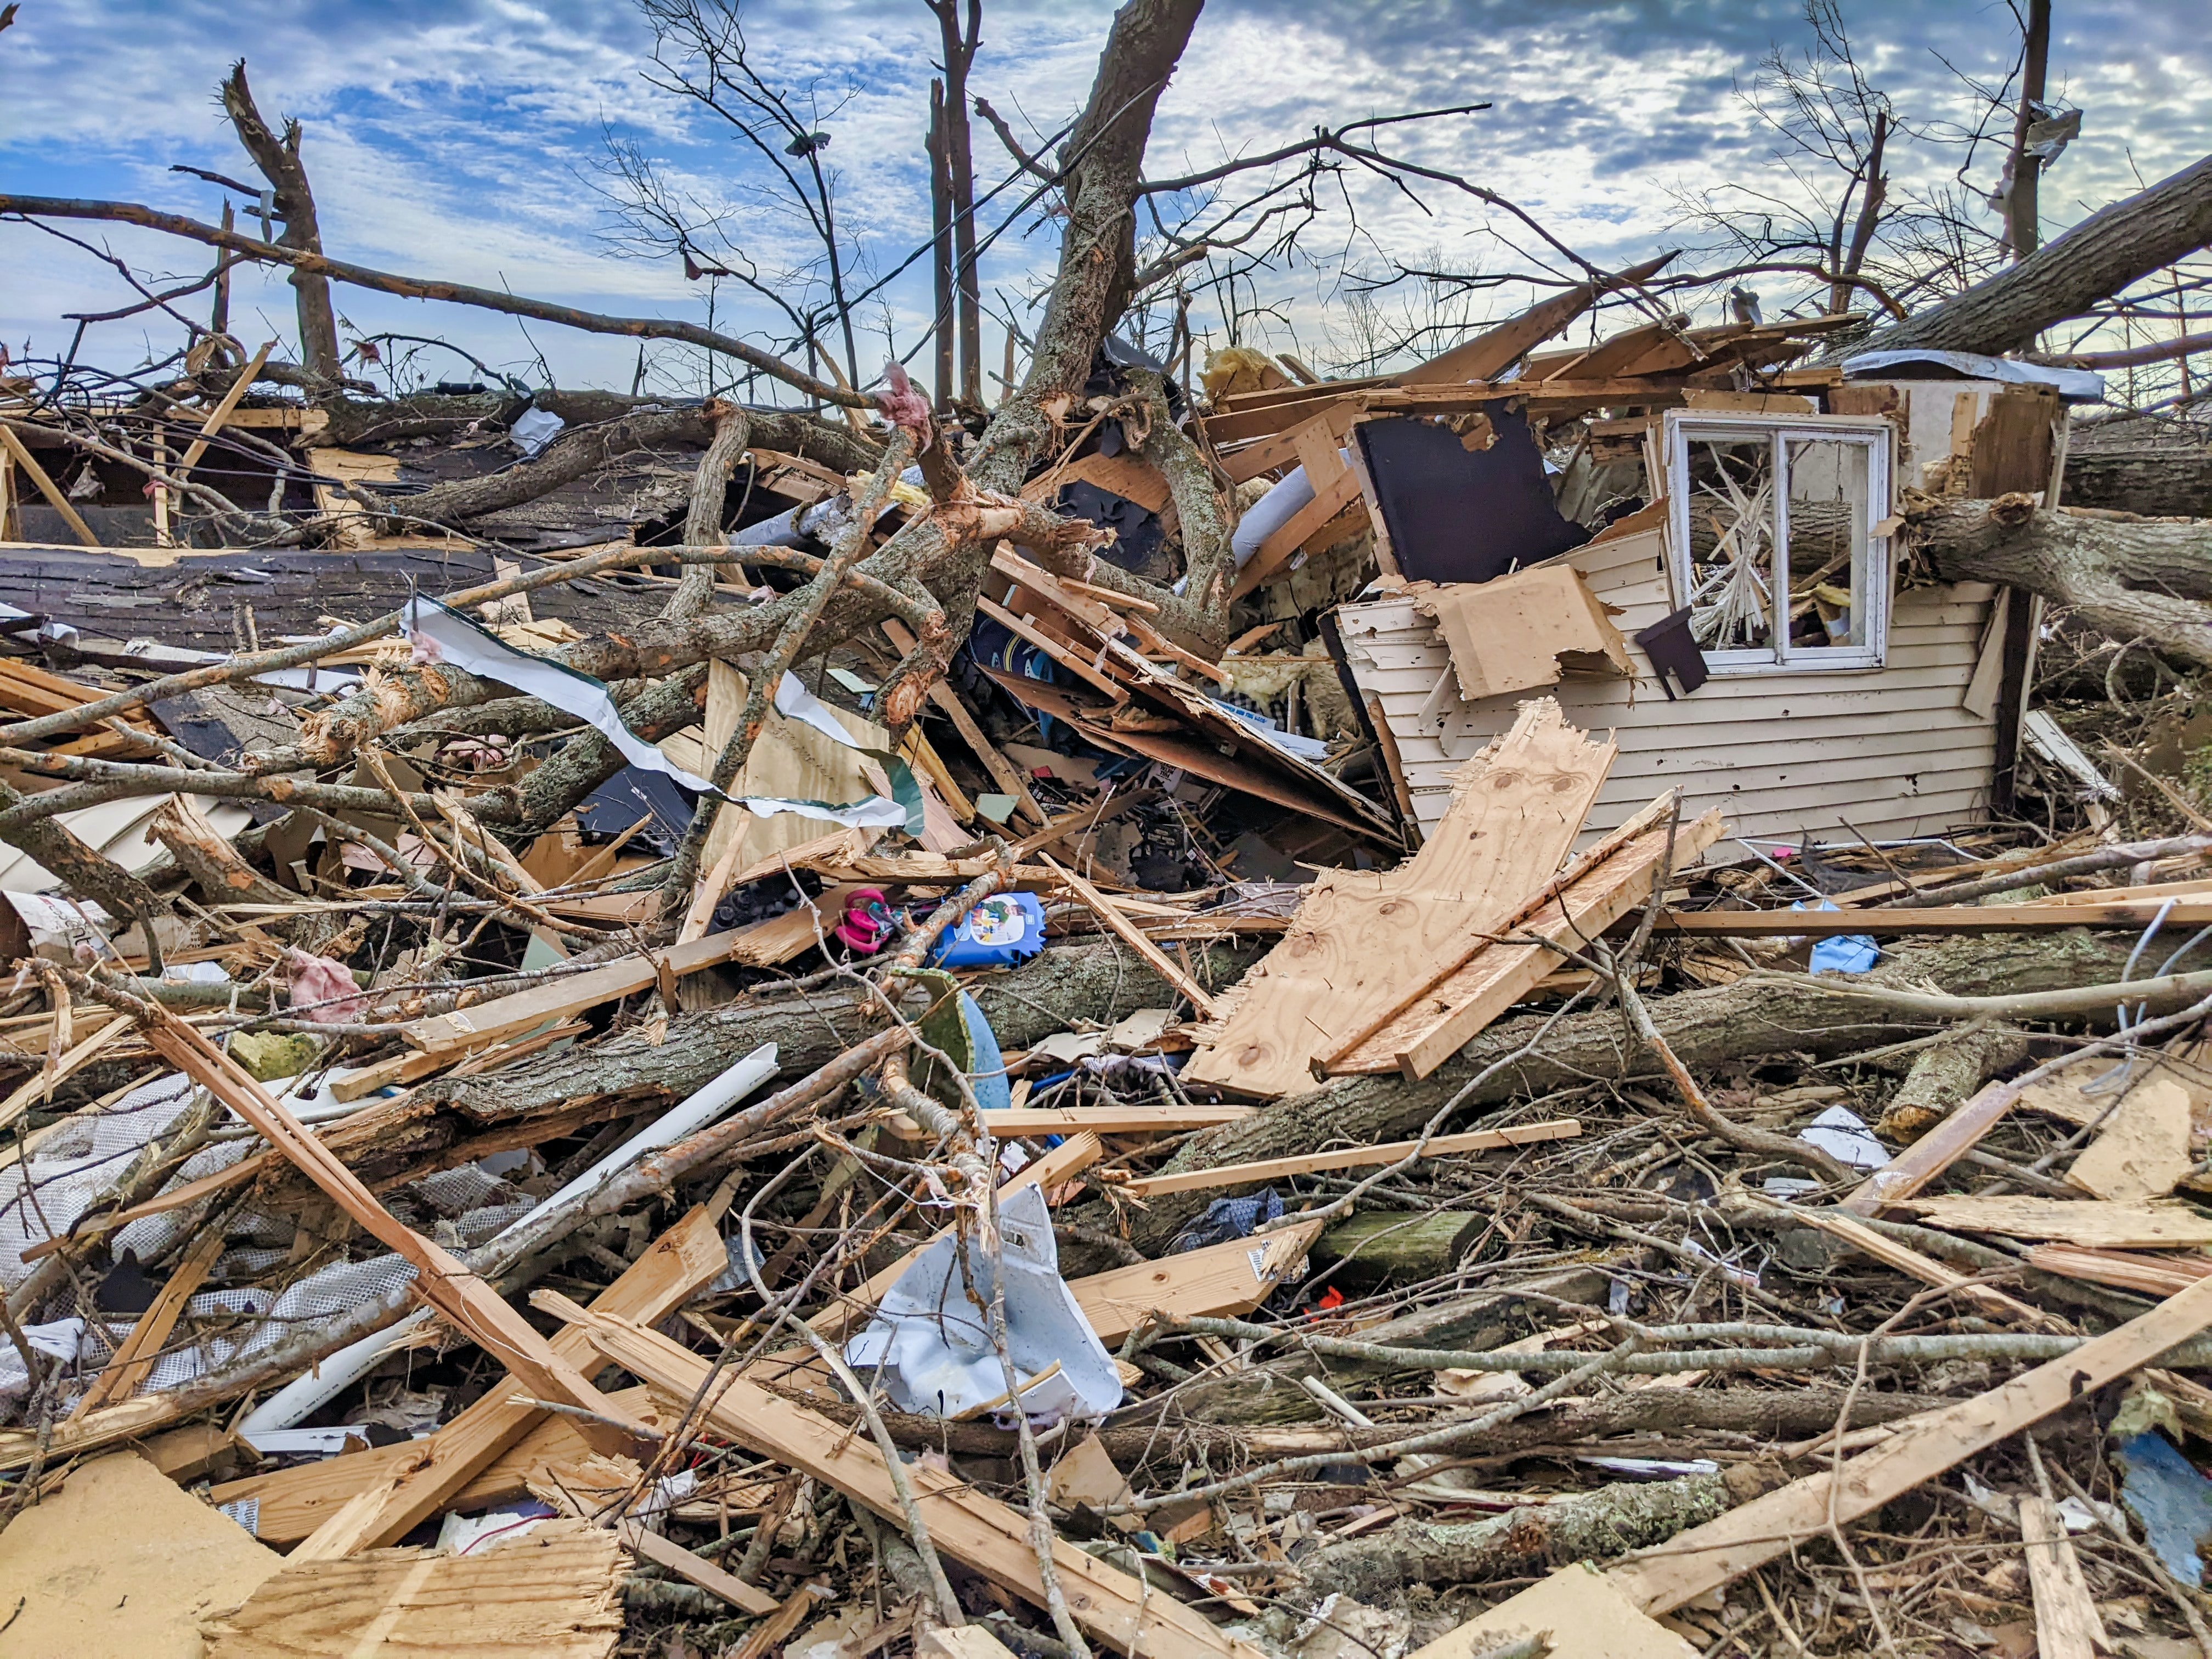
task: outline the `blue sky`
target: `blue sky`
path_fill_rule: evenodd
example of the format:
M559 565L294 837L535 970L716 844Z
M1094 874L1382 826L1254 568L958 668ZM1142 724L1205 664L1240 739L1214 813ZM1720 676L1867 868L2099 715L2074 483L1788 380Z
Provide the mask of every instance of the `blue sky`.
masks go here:
M264 113L300 116L329 252L382 268L498 286L596 310L700 318L706 294L672 262L617 256L596 168L607 132L634 143L693 197L733 203L732 235L765 266L799 258L788 222L746 197L750 164L711 117L646 82L653 32L624 0L24 0L17 25L0 36L0 179L16 192L135 199L213 219L220 191L167 168L173 161L245 173L213 94L231 59L243 54ZM1801 48L1808 32L1795 0L1583 4L1555 0L1212 0L1160 112L1150 170L1156 177L1284 143L1314 126L1411 106L1493 100L1492 111L1399 131L1392 142L1427 164L1462 172L1519 203L1588 257L1619 262L1681 241L1682 202L1731 183L1774 181L1767 136L1736 96L1770 47ZM771 74L825 100L843 212L877 269L894 263L928 233L920 151L936 26L917 0L774 0L746 8L749 38ZM2212 151L2212 38L2199 0L2058 0L2052 87L2086 109L2083 134L2045 185L2054 227ZM1954 118L1965 106L1954 70L2001 83L2017 51L2011 11L1978 0L1844 0L1844 16L1875 81L1921 119ZM1085 97L1112 8L1086 0L991 0L974 85L1031 137L1066 121ZM1315 252L1468 270L1511 263L1486 208L1445 187L1422 190L1419 204L1368 179L1353 182L1358 229L1337 210L1311 233ZM338 304L355 328L443 334L497 365L537 378L539 353L564 384L629 385L635 344L342 289ZM67 343L65 312L115 305L129 292L93 258L21 226L0 226L0 340L46 356ZM1330 258L1273 278L1265 342L1326 360L1356 347ZM1052 228L1030 221L1006 235L984 264L985 290L1021 311L1053 253ZM118 227L72 225L155 277L203 270L198 252ZM289 289L248 276L233 305L241 335L290 337ZM172 348L167 325L132 321L96 332L88 355L118 367ZM884 296L903 339L929 303L921 267ZM772 319L725 287L715 303L726 325L764 326ZM653 383L678 390L696 379L696 362L660 353ZM1005 159L979 125L979 173L995 181ZM881 341L862 347L864 368L881 365ZM1986 186L1996 157L1969 175Z

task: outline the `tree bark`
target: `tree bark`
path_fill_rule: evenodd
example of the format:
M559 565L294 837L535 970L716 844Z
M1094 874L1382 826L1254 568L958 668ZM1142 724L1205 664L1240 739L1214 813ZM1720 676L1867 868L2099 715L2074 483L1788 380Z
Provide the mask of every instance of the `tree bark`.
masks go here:
M1158 100L1186 46L1203 0L1130 0L1115 15L1088 104L1062 148L1066 221L1055 278L1024 384L993 422L969 474L985 488L1012 493L1043 456L1060 428L1049 406L1058 398L1076 399L1089 376L1099 344L1127 305L1134 265L1135 199L1141 179L1141 165Z
M2093 304L2212 242L2212 155L2135 195L2101 210L2005 270L1937 305L1867 337L1856 349L1873 352L1912 347L1996 354L2027 346L2042 329L2087 310Z
M2026 1034L2009 1027L1975 1024L1961 1028L1918 1054L1875 1127L1883 1137L1905 1142L1917 1139L1967 1099L1985 1080L2025 1059L2028 1048Z
M2070 435L2063 483L2062 504L2156 516L2212 517L2212 450L2188 424L2144 418L2075 425Z
M275 210L285 222L277 246L298 252L319 256L321 250L315 205L301 155L301 128L297 119L286 121L281 138L261 118L247 84L245 59L240 59L220 89L222 104L240 140L272 188ZM328 392L336 390L343 378L342 353L326 276L297 267L289 279L294 288L303 368Z
M1504 1020L1480 1034L1453 1061L1419 1084L1382 1076L1341 1079L1277 1102L1254 1117L1195 1134L1164 1169L1177 1171L1313 1152L1331 1141L1381 1142L1413 1133L1477 1072L1499 1066L1465 1103L1472 1108L1589 1081L1662 1074L1656 1060L1631 1044L1617 1010L1571 1015L1559 1021L1537 1050L1514 1060L1543 1025L1543 1016ZM1924 1033L1929 1024L1874 1007L1844 1009L1810 977L1788 985L1727 986L1645 999L1653 1022L1685 1064L1695 1067L1765 1054L1798 1053L1825 1058ZM1901 943L1865 981L1917 988L1927 981L1963 995L2064 988L2118 977L2132 941L2125 937L2070 933ZM1130 1224L1131 1241L1141 1250L1156 1254L1208 1200L1200 1193L1158 1195Z
M723 526L729 477L749 443L750 419L744 408L714 400L701 411L714 421L714 436L698 465L682 538L684 544L696 547L724 544ZM720 572L713 565L686 566L664 614L674 620L708 609Z
M521 1061L486 1077L443 1079L426 1085L434 1097L486 1121L538 1111L563 1100L574 1106L618 1097L635 1100L640 1109L686 1096L763 1042L777 1044L780 1075L799 1077L823 1066L873 1029L873 1000L840 987L784 999L751 1001L673 1019L658 1047L640 1035L623 1034L575 1053ZM1080 1019L1110 1020L1167 1000L1170 988L1118 941L1050 948L1024 966L975 984L971 991L1003 1046L1022 1048ZM1244 951L1220 945L1207 948L1198 966L1214 985L1230 983L1261 953L1257 945Z
M2174 659L2199 668L2212 667L2212 614L2203 601L2212 600L2212 524L2130 522L2038 508L2033 497L2016 494L1990 501L1966 501L1908 511L1913 545L1935 574L1946 580L1987 580L2027 589L2070 610L2079 620L2120 641L2141 639Z

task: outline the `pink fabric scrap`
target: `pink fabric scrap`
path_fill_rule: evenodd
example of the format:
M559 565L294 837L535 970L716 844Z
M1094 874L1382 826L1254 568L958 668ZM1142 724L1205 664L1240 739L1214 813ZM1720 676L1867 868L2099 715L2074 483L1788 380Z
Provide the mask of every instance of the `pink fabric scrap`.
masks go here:
M887 364L884 378L889 389L878 394L878 406L889 421L914 433L915 450L927 448L932 438L931 411L928 399L915 388L903 367L895 362Z
M291 947L286 957L293 1007L297 1015L313 1022L330 1024L349 1023L367 1006L367 997L360 990L350 970L339 962Z

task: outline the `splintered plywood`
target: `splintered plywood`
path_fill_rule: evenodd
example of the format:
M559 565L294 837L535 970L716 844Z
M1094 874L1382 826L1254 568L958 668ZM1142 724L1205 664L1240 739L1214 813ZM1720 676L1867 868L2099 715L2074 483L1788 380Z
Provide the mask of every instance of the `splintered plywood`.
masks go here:
M244 1601L283 1563L228 1517L184 1492L150 1463L132 1453L121 1453L96 1459L71 1472L60 1492L14 1518L0 1539L0 1651L47 1659L196 1659L202 1650L198 1620Z
M1959 1197L1918 1198L1897 1206L1911 1211L1925 1224L1952 1231L1986 1232L2024 1239L2057 1239L2094 1249L2179 1249L2212 1246L2212 1218L2184 1203L2113 1203L2091 1200L2072 1201L2034 1196Z
M607 1659L621 1634L622 1616L617 1586L626 1568L615 1534L578 1522L555 1521L483 1553L453 1557L416 1549L380 1550L347 1559L302 1562L272 1577L241 1606L204 1626L208 1659L419 1659L464 1654L471 1659Z
M2066 1180L2105 1200L2127 1202L2166 1196L2194 1166L2190 1149L2192 1111L2190 1091L2170 1076L2131 1090L2114 1109L2097 1137L2074 1162Z
M1244 994L1227 1018L1205 1032L1185 1078L1257 1096L1280 1097L1313 1087L1312 1063L1393 1012L1410 986L1425 985L1460 963L1478 936L1497 928L1549 882L1569 852L1616 754L1612 743L1597 744L1564 720L1557 703L1546 697L1524 703L1511 729L1460 770L1454 804L1413 860L1389 872L1328 871L1312 885L1285 937L1244 981Z
M1597 936L1649 898L1663 857L1674 870L1688 866L1723 834L1724 822L1717 808L1675 831L1669 853L1668 799L1664 797L1607 840L1581 856L1557 884L1559 890L1512 921L1510 938L1478 941L1465 961L1413 997L1382 1026L1324 1061L1332 1075L1398 1072L1411 1080L1428 1076L1514 1003L1528 995L1562 959L1531 939L1553 940L1568 947Z

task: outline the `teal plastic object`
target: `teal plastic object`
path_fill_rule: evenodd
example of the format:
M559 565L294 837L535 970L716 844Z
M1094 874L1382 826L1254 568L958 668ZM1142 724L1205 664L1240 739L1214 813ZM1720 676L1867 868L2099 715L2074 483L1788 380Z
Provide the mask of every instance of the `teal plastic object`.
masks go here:
M955 927L940 939L929 958L930 965L955 970L1012 966L1030 960L1041 951L1045 943L1043 910L1034 896L1025 892L993 894L978 902Z

